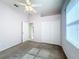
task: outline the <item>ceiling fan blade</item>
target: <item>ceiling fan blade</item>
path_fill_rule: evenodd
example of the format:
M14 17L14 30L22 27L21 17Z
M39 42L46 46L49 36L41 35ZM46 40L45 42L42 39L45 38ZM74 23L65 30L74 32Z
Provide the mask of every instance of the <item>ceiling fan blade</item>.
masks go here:
M26 4L31 4L31 1L29 0L25 0Z
M43 5L39 4L32 4L32 7L41 7Z
M37 13L37 12L34 8L30 7L30 11L33 11L31 12Z
M23 6L26 6L26 4L19 2L16 3Z
M27 4L29 1L30 3L30 0L25 0Z

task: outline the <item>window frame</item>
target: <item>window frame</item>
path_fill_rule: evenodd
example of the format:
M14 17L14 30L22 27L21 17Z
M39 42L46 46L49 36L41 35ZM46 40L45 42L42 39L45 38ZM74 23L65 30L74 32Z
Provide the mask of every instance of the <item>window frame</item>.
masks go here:
M76 48L79 48L79 18L78 15L79 15L79 1L78 0L76 0L75 4L74 3L71 3L71 6L70 3L67 5L67 7L66 7L66 40L71 43L71 44L74 45ZM75 19L76 21L73 22L71 21L71 23L67 23L68 21L67 21L67 14L72 11L73 8L75 8L75 7L78 8L78 10L73 12L78 12L77 17L78 17L78 19ZM69 35L68 30L67 31L68 27L72 26L72 28L73 28L74 25L77 26L76 31L78 32L76 34L77 35L77 40L74 39L70 37L70 38L68 36ZM73 34L69 34L73 36ZM70 7L70 9L67 9L68 8ZM73 16L71 15L71 17ZM73 30L73 29L70 29ZM78 5L76 6L76 5ZM72 4L73 4L73 5ZM74 32L74 31L73 31ZM72 39L73 39L73 40ZM78 40L78 41L77 40Z

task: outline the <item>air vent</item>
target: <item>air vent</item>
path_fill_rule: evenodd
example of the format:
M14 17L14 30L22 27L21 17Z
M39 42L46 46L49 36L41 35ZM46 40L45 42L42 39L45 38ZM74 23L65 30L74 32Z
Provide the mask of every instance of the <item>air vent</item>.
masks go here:
M14 4L15 7L20 7L16 4Z

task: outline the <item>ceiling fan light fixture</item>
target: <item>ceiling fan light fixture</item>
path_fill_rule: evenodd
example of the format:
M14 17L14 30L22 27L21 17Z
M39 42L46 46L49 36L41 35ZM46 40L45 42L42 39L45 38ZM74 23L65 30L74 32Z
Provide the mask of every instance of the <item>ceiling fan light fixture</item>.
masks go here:
M17 3L25 7L25 11L30 13L34 13L37 14L37 11L32 7L38 7L38 5L33 4L32 5L31 0L25 0L26 3L20 3L22 2Z

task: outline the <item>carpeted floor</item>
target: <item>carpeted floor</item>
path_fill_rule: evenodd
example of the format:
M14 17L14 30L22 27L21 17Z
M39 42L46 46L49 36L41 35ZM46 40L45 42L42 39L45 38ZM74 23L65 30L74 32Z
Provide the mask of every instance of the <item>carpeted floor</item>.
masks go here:
M61 47L56 45L50 44L41 43L29 41L26 42L21 44L20 44L14 47L8 49L2 52L0 52L0 59L67 59Z

